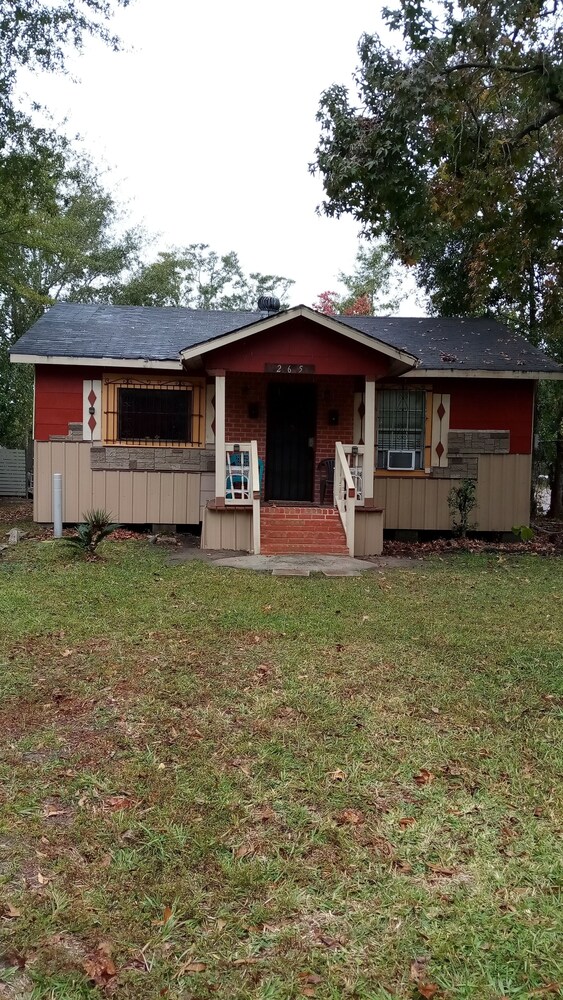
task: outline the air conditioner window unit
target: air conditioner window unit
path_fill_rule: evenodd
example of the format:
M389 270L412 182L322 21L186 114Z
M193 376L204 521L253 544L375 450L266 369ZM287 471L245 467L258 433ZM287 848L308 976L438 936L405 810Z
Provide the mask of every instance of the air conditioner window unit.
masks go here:
M391 470L415 470L415 458L416 454L415 450L389 450L387 456L387 468Z

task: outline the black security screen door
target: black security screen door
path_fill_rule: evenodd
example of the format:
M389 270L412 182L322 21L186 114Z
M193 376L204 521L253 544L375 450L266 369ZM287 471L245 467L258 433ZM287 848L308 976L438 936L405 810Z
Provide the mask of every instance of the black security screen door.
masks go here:
M313 500L314 478L314 442L316 430L316 385L297 383L271 383L268 390L265 498L268 500L309 502Z

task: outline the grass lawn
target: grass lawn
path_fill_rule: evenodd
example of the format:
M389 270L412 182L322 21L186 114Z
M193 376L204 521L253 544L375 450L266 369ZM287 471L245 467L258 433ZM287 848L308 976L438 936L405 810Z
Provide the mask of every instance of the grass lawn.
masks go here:
M141 542L105 543L99 564L77 561L54 543L22 542L0 564L0 931L1 935L0 998L99 998L202 1000L206 998L404 1000L415 997L481 1000L563 995L561 880L561 724L563 700L563 561L554 558L463 555L354 579L286 579L215 568L202 563L168 566L166 552Z

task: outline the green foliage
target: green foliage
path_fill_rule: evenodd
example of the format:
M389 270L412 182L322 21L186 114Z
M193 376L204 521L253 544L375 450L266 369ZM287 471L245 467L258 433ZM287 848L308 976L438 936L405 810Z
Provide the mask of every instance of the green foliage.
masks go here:
M418 284L428 292L432 309L442 315L496 315L563 362L563 241L563 23L559 6L548 0L516 0L500 4L451 3L447 0L428 5L421 0L399 0L396 9L383 11L389 29L401 33L401 49L386 44L376 35L364 35L359 44L360 64L355 77L356 96L343 85L333 85L322 96L318 116L321 132L312 169L321 172L325 193L323 212L332 216L351 214L370 237L386 238L396 259L416 267ZM563 421L562 397L555 392L543 395L552 441L560 435ZM558 484L557 509L563 508L563 450L553 451L550 475Z
M475 522L470 522L469 519L471 512L477 505L476 494L476 482L467 478L462 480L458 487L452 487L448 495L447 501L451 516L454 533L462 538L466 537L468 530L472 530L477 526Z
M524 542L528 542L533 540L535 536L533 529L528 526L523 524L519 526L513 526L512 531L518 540Z
M17 176L17 156L0 157L0 215L4 221L0 236L0 445L25 446L31 429L33 374L30 366L10 365L9 350L49 305L60 299L91 302L107 300L137 258L142 236L135 230L119 231L119 213L113 197L105 191L93 168L87 161L74 159L66 150L37 149L32 171Z
M183 248L160 252L155 260L147 264L140 264L125 283L116 287L109 299L115 304L146 306L182 306L196 309L255 310L260 295L276 295L284 308L288 307L287 296L294 281L277 275L265 275L258 272L244 273L237 254L233 251L221 256L206 244L198 243Z
M398 265L394 261L386 241L379 240L364 246L360 246L356 254L354 269L352 273L339 272L338 279L347 291L342 295L332 292L321 292L314 306L318 311L331 315L388 315L396 312L403 296L399 290L399 280Z
M116 523L112 523L112 515L101 508L87 511L83 515L83 523L76 524L77 537L65 539L66 543L86 554L95 554L97 548L101 541L121 526Z

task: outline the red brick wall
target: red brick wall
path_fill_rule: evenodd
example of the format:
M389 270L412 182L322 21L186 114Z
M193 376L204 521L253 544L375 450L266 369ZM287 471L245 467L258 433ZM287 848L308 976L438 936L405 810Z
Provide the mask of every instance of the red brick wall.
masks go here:
M231 442L257 440L259 456L267 462L266 444L267 398L268 384L276 380L275 376L260 374L248 374L228 373L226 377L226 440ZM313 382L317 385L318 399L315 457L315 468L322 458L334 458L335 442L351 443L353 439L353 410L355 379L351 376L308 376L301 381ZM329 410L338 410L340 422L335 426L329 425ZM259 418L248 417L249 404L258 404ZM317 470L315 486L315 498L319 496L319 474ZM292 377L287 376L279 379L285 381Z

